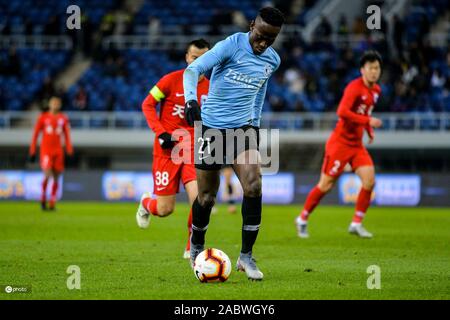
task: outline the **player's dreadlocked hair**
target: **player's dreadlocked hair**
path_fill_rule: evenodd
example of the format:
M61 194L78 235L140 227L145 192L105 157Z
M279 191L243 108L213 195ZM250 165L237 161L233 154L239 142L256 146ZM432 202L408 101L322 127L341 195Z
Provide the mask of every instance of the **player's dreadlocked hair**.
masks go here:
M382 58L380 54L377 51L373 50L369 50L364 52L360 60L360 67L362 68L368 62L373 62L378 61L381 67L382 65Z
M209 42L202 38L198 39L197 39L190 42L189 43L186 48L186 53L192 45L199 49L203 49L205 48L210 49L211 47Z
M259 10L259 16L267 23L273 26L280 27L282 26L285 21L285 18L282 12L276 8L270 7L265 7Z

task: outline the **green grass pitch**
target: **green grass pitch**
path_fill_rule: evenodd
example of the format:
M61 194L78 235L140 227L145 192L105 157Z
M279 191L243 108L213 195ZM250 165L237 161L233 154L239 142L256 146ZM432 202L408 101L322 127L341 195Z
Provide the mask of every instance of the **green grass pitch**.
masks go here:
M215 284L202 284L195 277L187 261L182 256L187 236L186 221L188 207L184 204L177 205L176 212L167 218L153 218L149 229L142 230L137 227L135 220L136 203L89 203L61 202L54 213L41 212L37 203L13 202L0 202L0 285L32 285L32 292L27 294L8 294L0 291L0 299L284 299L450 299L450 209L372 207L368 213L365 223L368 230L374 233L375 238L368 240L360 239L346 233L353 211L351 207L319 206L310 219L310 239L301 239L297 237L293 221L299 210L298 206L264 206L262 225L254 253L265 276L263 282L250 282L243 273L235 272L234 267L240 248L241 214L228 214L225 206L220 206L217 214L212 215L207 238L207 246L219 248L228 254L234 266L228 282ZM66 272L69 265L78 265L81 271L81 290L68 290L66 284L68 276ZM381 271L381 289L368 290L367 285L369 265L378 265Z

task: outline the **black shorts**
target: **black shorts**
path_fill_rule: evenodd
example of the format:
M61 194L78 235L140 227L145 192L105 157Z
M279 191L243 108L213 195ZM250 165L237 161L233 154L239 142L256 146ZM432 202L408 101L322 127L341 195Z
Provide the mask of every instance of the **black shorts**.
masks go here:
M222 167L233 164L238 155L247 150L258 150L258 132L252 126L248 125L234 129L214 129L204 125L195 128L195 145L194 149L195 155L194 160L196 169L207 170L220 170Z

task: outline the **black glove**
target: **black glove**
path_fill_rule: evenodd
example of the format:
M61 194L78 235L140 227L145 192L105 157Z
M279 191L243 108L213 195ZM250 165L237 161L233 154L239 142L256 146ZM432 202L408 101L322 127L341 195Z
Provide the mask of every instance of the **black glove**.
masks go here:
M172 137L169 133L165 132L158 136L158 140L160 144L163 149L169 149L173 148L174 144L174 141L172 141Z
M30 163L34 163L36 160L36 156L34 153L33 155L29 155L28 159Z
M67 153L66 151L66 158L68 162L71 162L74 158L74 154L72 153Z
M201 112L200 107L197 101L193 100L191 100L185 103L185 118L188 124L193 127L195 121L201 121Z

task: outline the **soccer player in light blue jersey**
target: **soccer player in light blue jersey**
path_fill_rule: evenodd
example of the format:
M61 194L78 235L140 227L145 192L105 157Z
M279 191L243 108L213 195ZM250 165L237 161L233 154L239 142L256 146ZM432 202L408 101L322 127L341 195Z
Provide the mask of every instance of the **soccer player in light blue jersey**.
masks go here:
M263 274L256 265L252 255L253 246L256 240L261 221L262 200L260 158L258 149L261 112L265 97L268 79L280 65L280 57L271 46L278 35L284 22L284 15L276 8L267 7L260 10L258 15L250 25L250 32L234 34L216 44L213 48L193 62L184 72L185 118L192 127L196 121L201 121L201 127L196 126L195 135L195 162L199 195L192 205L193 219L191 242L191 262L194 266L196 256L204 249L205 235L209 223L211 210L214 205L220 181L220 170L224 164L231 164L242 186L244 194L242 205L243 224L242 229L242 245L240 255L237 261L237 269L246 272L248 278L254 280L262 280ZM201 109L197 100L197 80L200 75L212 71L208 97ZM236 139L246 143L235 143Z

